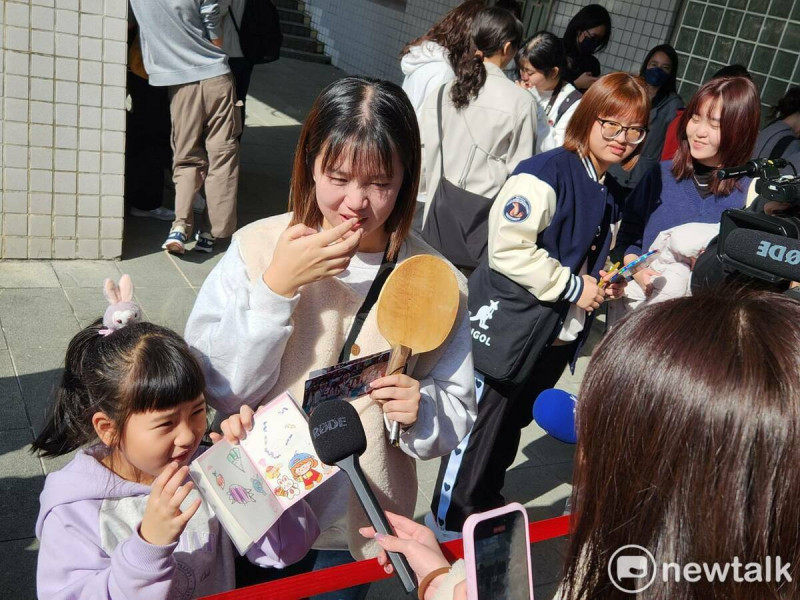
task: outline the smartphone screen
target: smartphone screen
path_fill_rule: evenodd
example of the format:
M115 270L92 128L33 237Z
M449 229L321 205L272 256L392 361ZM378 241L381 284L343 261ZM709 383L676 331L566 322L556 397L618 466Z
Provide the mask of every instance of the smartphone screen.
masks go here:
M525 521L523 515L517 510L476 524L474 534L476 577L479 600L493 600L501 598L509 600L531 600L530 587L528 574L529 548L526 542Z

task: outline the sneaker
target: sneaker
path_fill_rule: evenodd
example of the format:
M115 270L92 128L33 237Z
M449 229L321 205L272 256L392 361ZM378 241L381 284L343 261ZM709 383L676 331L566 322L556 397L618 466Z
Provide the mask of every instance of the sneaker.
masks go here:
M183 254L185 250L185 245L187 241L187 236L183 227L175 227L170 232L166 240L162 246L162 249L164 249L171 253L179 254Z
M196 241L194 248L195 251L210 253L213 251L213 247L215 239L213 235L209 233L205 232L198 232L195 237Z
M173 221L175 218L175 212L165 207L159 207L152 210L142 210L131 206L129 213L133 216L151 218L167 221Z
M429 529L433 531L439 544L463 538L463 533L461 532L447 530L440 526L435 521L433 514L429 511L424 517L424 523Z
M193 202L193 212L202 214L205 210L206 206L206 199L199 193L197 193Z

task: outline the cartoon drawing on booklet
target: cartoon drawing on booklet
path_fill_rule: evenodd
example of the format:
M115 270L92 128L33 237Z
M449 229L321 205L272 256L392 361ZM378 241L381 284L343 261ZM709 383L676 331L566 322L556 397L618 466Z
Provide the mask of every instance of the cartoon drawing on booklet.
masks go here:
M306 490L312 489L316 484L322 480L322 474L313 467L318 467L319 463L314 457L306 453L298 453L293 456L289 463L289 469L294 479L303 484Z

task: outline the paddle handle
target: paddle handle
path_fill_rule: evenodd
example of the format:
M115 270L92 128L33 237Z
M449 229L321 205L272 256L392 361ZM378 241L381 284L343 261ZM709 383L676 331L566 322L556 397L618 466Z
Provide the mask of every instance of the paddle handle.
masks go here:
M411 353L411 348L401 345L393 346L387 367L386 376L398 373L405 373L406 366ZM396 447L399 446L400 426L398 422L391 422L390 434L389 439L391 445Z

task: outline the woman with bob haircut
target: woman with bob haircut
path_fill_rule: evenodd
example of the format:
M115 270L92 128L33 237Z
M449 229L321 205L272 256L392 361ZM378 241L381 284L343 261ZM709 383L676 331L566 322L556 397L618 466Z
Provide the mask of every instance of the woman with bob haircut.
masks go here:
M582 382L576 416L578 441L573 479L572 506L574 510L560 600L608 600L634 597L654 600L788 600L800 597L800 527L800 470L800 406L800 302L775 293L727 289L719 293L676 299L641 309L618 324L595 350ZM617 589L608 575L617 567L611 556L631 543L649 550L657 565L700 563L729 567L725 580L708 581L708 577L663 581L658 570L651 586L635 591L650 579L616 579L628 592ZM404 552L420 579L435 569L448 566L431 533L412 521L388 515L400 537L384 536L378 541L385 550ZM428 598L466 598L465 587L454 570L433 580ZM734 556L741 564L735 581ZM384 554L378 562L390 566ZM625 554L644 556L632 549Z
M718 223L724 210L742 208L746 205L751 179L744 177L719 180L716 169L740 165L750 160L759 131L760 101L756 87L750 79L743 77L722 77L713 79L699 88L690 101L678 124L679 147L672 161L664 161L650 170L629 196L616 245L627 264L649 248L660 232L689 223ZM646 296L652 295L658 272L646 267L635 274L634 278ZM655 284L661 286L664 282L656 280Z
M523 161L501 190L493 204L489 219L488 263L480 265L470 279L470 294L487 268L516 283L531 303L550 305L557 314L552 330L541 331L543 350L521 367L512 380L522 382L516 385L491 379L476 363L476 385L479 390L478 419L467 441L442 462L428 522L444 540L450 532L459 532L467 515L505 505L501 492L506 471L516 456L522 429L532 421L532 405L538 393L556 384L567 364L574 363L589 333L593 313L607 297L620 297L623 284L598 285L612 243L611 225L621 217L620 187L606 174L610 166L619 163L630 169L636 164L638 149L645 138L650 102L642 80L626 73L612 73L601 78L587 91L568 125L564 146ZM483 334L497 338L516 334L492 328L501 320L498 313L480 325ZM483 286L480 297L491 298L495 293ZM490 277L488 287L498 283Z
M200 357L207 381L206 398L223 414L236 413L243 404L255 408L288 389L297 401L303 398L304 383L311 371L390 349L377 328L374 299L394 263L432 250L409 232L419 178L420 142L414 109L399 85L361 77L346 77L331 84L319 95L304 123L295 154L289 205L292 212L257 221L237 232L227 253L205 281L186 327L186 339ZM469 431L476 413L465 279L454 269L462 290L456 323L448 339L436 350L416 356L409 363L408 374L389 375L373 381L370 394L353 400L370 442L360 462L382 506L411 516L417 497L415 459L427 460L449 453ZM308 497L323 531L316 543L315 569L376 555L376 549L357 535L366 518L345 478L337 477L322 494ZM388 443L389 419L402 425L399 449ZM362 589L335 595L339 598L361 597ZM247 418L234 422L235 428L253 426Z

